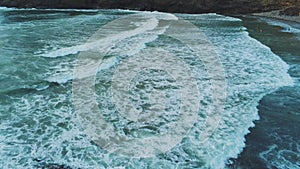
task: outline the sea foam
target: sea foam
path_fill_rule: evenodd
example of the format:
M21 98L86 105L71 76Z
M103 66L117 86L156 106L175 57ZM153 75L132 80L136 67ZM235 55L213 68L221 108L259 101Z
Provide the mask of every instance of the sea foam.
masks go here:
M180 15L181 17L201 26L200 31L207 35L206 39L200 39L206 36L199 37L198 44L202 48L204 53L209 52L216 54L209 48L205 48L205 43L211 43L218 54L220 61L224 66L226 77L226 93L227 97L224 112L213 112L216 114L220 113L221 119L216 129L212 129L210 134L205 137L200 136L209 125L203 125L203 121L199 120L195 125L181 145L180 145L164 155L164 159L169 159L171 168L177 165L183 167L193 166L199 168L224 168L229 158L236 158L245 145L245 135L249 132L249 128L254 126L253 120L259 120L257 106L260 99L267 94L273 92L279 87L293 84L292 80L287 73L288 65L284 62L268 48L255 39L251 38L245 30L236 29L237 24L241 26L241 20L216 14L210 14L206 15ZM145 46L146 41L140 40L144 38L153 41L151 45L158 46L161 42L168 50L176 52L179 57L188 62L193 59L193 70L196 75L200 83L206 84L199 88L199 92L206 93L204 86L210 88L206 83L203 76L206 73L198 74L205 69L205 60L197 60L195 54L188 49L174 44L168 45L165 44L166 39L154 37L153 39L149 38L151 34L164 35L164 31L160 32L161 29L152 29L139 32L131 37L123 38L127 41L121 41L114 46L121 55L133 55L137 52L142 51L144 47L135 52L131 53L125 44L129 42L133 46L137 45ZM109 100L109 93L100 96L107 96L98 98L101 105L107 105L100 110L107 116L111 116L112 111L108 107L112 106ZM207 103L201 105L199 115L210 117L209 109L212 103L209 97L201 101ZM181 32L180 36L193 39L190 29L185 32ZM113 32L101 28L100 37L106 36ZM102 76L97 83L99 85L106 84L110 81ZM127 165L147 165L146 161L141 160ZM152 159L151 163L159 164L166 163L161 159ZM141 16L148 18L150 13L143 13ZM115 126L122 126L123 121L119 121ZM154 16L159 20L163 19L161 12L159 17ZM110 89L100 87L102 92ZM115 25L118 29L124 25ZM189 162L183 162L188 159L194 159ZM181 27L173 28L181 31ZM91 40L97 39L98 34ZM148 101L141 99L142 103ZM121 58L118 62L122 62ZM110 118L118 118L114 116Z
M98 74L95 80L98 97L99 107L102 112L119 131L123 131L123 124L129 128L136 128L135 124L128 123L117 115L116 111L110 99L110 90L109 83L116 67L130 56L135 55L150 47L163 47L188 64L199 86L198 91L207 96L200 100L199 117L194 126L182 141L170 151L153 158L145 159L129 158L109 154L96 144L84 133L73 109L71 87L69 83L64 84L71 79L73 75L69 73L74 63L61 72L64 63L53 65L54 69L49 71L47 75L54 73L51 77L45 76L46 80L63 84L48 88L32 94L25 94L20 97L10 96L2 96L15 104L8 106L3 105L3 111L10 112L10 116L2 113L0 126L1 132L0 154L3 158L0 161L4 168L12 168L16 166L26 168L53 166L57 164L77 168L116 168L120 167L137 168L224 168L230 158L236 158L245 145L245 136L254 125L253 121L259 119L257 107L259 100L265 95L280 87L294 84L287 73L288 66L267 47L249 36L246 30L240 30L242 24L239 19L215 14L193 15L177 15L146 12L138 13L136 22L128 22L128 20L119 20L101 28L87 43L70 47L47 52L41 55L46 59L59 61L69 55L96 49L105 51L109 54L99 66ZM207 39L200 39L195 45L206 47L208 43L214 47L215 53L224 67L226 79L226 101L224 105L224 110L220 116L220 122L214 130L206 137L200 137L204 130L209 127L205 121L212 114L208 114L212 104L211 89L211 80L208 76L206 64L195 52L177 39L164 35L168 27L161 23L168 21L176 21L177 19L189 21L198 27ZM171 77L159 72L143 72L137 76L152 82L155 87L159 87L168 92L176 93L176 87ZM137 97L133 100L139 104L148 101L142 97ZM181 32L184 37L193 38L189 30ZM138 90L133 92L134 96L140 96L146 92ZM90 76L89 72L85 72L82 77ZM202 48L204 52L211 53L209 49ZM143 133L146 129L141 130L132 133ZM133 82L139 82L137 77ZM179 26L174 29L181 30ZM146 89L150 88L145 84ZM221 112L213 112L217 114Z
M269 25L281 27L283 29L280 31L284 32L291 33L299 34L300 33L300 29L293 26L289 24L285 23L282 21L280 21L272 19L260 18L260 20L262 20L268 23Z

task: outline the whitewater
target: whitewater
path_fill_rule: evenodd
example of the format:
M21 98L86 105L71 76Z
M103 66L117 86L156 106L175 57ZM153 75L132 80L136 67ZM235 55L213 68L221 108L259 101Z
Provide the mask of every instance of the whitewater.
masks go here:
M0 168L31 168L63 166L74 168L223 168L241 153L245 145L245 135L249 133L249 128L254 126L254 121L259 119L257 107L261 99L266 95L275 91L280 87L293 85L293 81L288 72L289 66L268 47L250 37L241 19L215 14L190 15L186 14L171 14L156 12L145 12L114 10L66 10L20 10L4 8L0 10L0 78L1 82L0 87L0 139ZM135 108L150 112L149 104L152 91L157 90L166 94L166 113L171 113L161 118L151 118L149 122L129 120L114 102L114 74L118 71L130 72L133 68L121 65L128 62L136 66L166 51L182 62L167 61L164 65L180 64L187 65L186 71L193 77L199 97L195 105L199 105L196 116L192 124L185 124L191 127L184 137L175 145L164 152L158 153L151 157L140 157L121 156L117 153L111 153L96 140L94 135L86 130L85 122L81 121L82 114L76 112L76 108L89 105L88 96L79 102L74 97L74 83L90 79L94 80L95 102L104 120L114 128L121 136L132 139L155 136L166 133L180 117L179 112L181 99L178 93L183 85L177 85L172 75L160 70L146 69L140 72L128 82L128 92ZM96 51L103 54L100 63L91 53ZM75 69L83 63L86 71L77 73ZM143 54L144 60L131 58L139 56ZM79 88L75 91L86 91L86 88ZM183 71L178 74L188 76ZM94 109L87 109L85 114ZM155 48L163 49L156 52ZM78 95L87 94L83 92ZM216 88L213 84L218 84Z

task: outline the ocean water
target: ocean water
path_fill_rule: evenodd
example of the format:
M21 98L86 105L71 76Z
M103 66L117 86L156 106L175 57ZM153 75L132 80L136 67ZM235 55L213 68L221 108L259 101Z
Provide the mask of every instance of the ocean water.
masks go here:
M289 64L289 73L294 81L294 86L290 87L283 87L277 90L277 91L265 96L260 102L259 109L260 120L255 122L255 128L251 129L251 133L246 137L247 141L247 145L243 152L233 166L233 168L300 168L300 150L299 152L300 134L299 130L300 128L300 97L299 79L300 65L299 67L300 59L300 31L300 24L292 22L275 20L266 18L244 17L243 20L243 24L248 28L250 35L271 48L273 52L282 58L285 62Z
M256 18L236 18L214 14L191 15L117 10L49 10L0 8L0 157L0 168L184 168L299 168L299 109L299 38L297 25ZM143 157L121 156L116 153L111 153L87 132L75 108L90 104L88 97L80 103L74 101L74 84L76 84L76 69L86 52L100 46L102 51L110 50L105 55L93 78L97 108L107 124L111 125L123 138L138 139L147 138L166 133L178 122L181 98L178 94L179 90L191 84L177 84L173 76L161 70L147 69L141 71L128 82L130 99L136 110L142 110L142 121L129 120L135 117L128 112L122 112L113 99L115 72L130 72L134 68L123 66L127 63L138 65L167 51L180 63L187 66L179 75L189 71L193 78L188 80L198 85L194 93L199 93L199 97L194 104L199 106L190 129L179 142L167 151L158 153L151 157ZM167 94L166 110L160 118L149 116L151 111L150 98L152 91ZM202 57L185 43L197 39L193 45L194 49L201 50ZM169 21L176 21L171 34L166 34ZM224 90L219 92L212 86L213 82L219 82ZM221 105L214 102L216 97L226 96ZM166 60L164 66L170 71L173 63ZM133 59L137 55L142 54L145 60ZM79 94L85 94L86 88L80 88ZM136 17L132 22L121 18ZM218 123L214 126L211 119L217 119ZM193 98L193 93L189 93L187 98ZM214 71L224 73L215 75ZM185 29L182 24L189 25ZM177 37L185 40L178 41ZM89 71L82 74L89 75ZM162 101L158 100L157 105Z

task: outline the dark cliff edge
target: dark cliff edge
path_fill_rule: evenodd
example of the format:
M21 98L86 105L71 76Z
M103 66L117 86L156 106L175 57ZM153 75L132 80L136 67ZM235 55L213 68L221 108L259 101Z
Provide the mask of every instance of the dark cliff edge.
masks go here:
M262 12L274 10L281 9L292 6L299 6L300 0L0 0L0 6L22 8L57 8L64 9L68 8L79 9L126 9L154 11L168 12L173 13L206 13L210 12L226 14L244 14L256 12Z

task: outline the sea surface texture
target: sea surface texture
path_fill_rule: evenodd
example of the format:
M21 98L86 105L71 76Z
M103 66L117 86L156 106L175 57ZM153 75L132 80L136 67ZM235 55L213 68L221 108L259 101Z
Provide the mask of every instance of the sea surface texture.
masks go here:
M237 166L246 168L252 165L258 168L300 168L299 120L299 73L300 67L299 50L299 30L287 24L281 25L277 22L255 18L236 18L215 14L188 15L184 14L170 14L155 12L144 12L117 10L49 10L0 8L0 168L149 168L153 169L164 168L221 168ZM116 72L129 72L134 68L123 66L127 63L141 65L166 51L179 62L165 62L166 70L171 69L172 65L181 63L187 67L181 67L192 76L197 86L194 90L200 96L193 105L199 105L192 124L185 124L191 127L181 140L167 151L158 153L150 157L123 156L117 153L111 153L97 140L87 132L86 125L80 119L83 115L76 112L76 108L88 105L84 101L78 104L74 98L74 92L82 91L83 98L95 97L99 112L106 124L111 126L118 135L130 140L148 138L162 135L173 128L180 118L180 104L183 100L180 90L191 83L177 83L175 76L166 71L151 68L141 70L128 83L128 99L141 116L137 117L131 116L130 112L124 112L114 101L114 78L126 76L117 76ZM95 75L94 82L94 96L85 96L85 87L74 91L75 71L81 58L91 49L103 46L104 55ZM165 109L156 116L151 114L156 105L150 105L152 92L163 93L164 99L155 100L156 104L165 103ZM184 30L181 24L173 25L170 29L178 30L178 38L167 33L169 20L193 25ZM199 39L198 43L193 43L193 47L202 51L198 53L185 43L190 39ZM213 83L220 81L224 91L214 90ZM121 19L135 15L137 19L127 24ZM225 96L220 105L215 103L215 98ZM273 139L280 139L270 143L266 137L271 133ZM297 45L287 49L287 41ZM196 27L200 34L192 34ZM185 71L179 71L178 75L185 75ZM223 74L213 74L212 69ZM86 109L86 114L94 109ZM132 152L141 156L142 152ZM138 59L141 53L144 60ZM281 40L277 35L287 38ZM97 130L98 134L107 132ZM209 60L210 56L218 60ZM273 121L278 128L273 128ZM180 41L180 37L188 39ZM83 77L80 82L85 82ZM214 118L218 123L213 123Z

